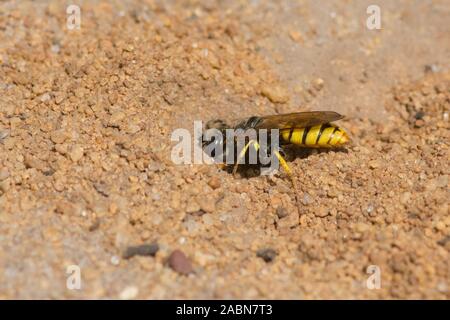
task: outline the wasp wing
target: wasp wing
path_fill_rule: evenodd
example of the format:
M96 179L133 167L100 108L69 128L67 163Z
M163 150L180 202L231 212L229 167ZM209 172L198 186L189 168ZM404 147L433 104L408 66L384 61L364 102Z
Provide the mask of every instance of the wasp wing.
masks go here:
M276 115L272 115L260 117L260 122L256 125L255 129L281 129L298 128L302 128L314 126L339 120L345 117L336 112L330 111L311 111L309 112L300 112Z

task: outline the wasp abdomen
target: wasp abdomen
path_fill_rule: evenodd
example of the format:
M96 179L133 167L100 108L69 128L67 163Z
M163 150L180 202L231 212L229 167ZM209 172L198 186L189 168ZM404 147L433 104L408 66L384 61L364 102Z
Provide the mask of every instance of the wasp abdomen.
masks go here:
M318 147L322 148L327 147L337 147L346 144L349 140L348 136L344 130L334 125L328 123L326 124L303 128L299 128L281 129L281 136L284 141L296 145L308 147Z

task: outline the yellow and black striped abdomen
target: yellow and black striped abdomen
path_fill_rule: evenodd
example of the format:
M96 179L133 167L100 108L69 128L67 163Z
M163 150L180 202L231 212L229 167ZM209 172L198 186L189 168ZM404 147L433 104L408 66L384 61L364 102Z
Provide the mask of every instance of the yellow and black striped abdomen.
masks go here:
M282 139L285 143L289 143L301 146L321 148L332 147L337 147L347 143L349 140L348 136L344 130L332 124L322 124L317 126L302 128L293 128L280 130L280 134Z

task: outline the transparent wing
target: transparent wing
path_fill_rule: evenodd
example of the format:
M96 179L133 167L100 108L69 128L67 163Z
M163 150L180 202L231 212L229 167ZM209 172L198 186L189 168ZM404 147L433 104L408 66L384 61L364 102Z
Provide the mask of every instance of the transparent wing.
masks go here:
M298 128L302 128L314 126L335 121L342 119L344 116L336 112L330 111L312 111L308 112L301 112L284 114L276 115L272 115L260 117L260 122L256 125L256 129L279 129Z

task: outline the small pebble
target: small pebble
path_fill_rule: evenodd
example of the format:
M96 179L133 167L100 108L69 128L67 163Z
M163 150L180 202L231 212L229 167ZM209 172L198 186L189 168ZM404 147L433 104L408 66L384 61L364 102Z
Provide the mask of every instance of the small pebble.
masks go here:
M424 115L425 117L425 112L421 111L419 111L414 115L415 119L419 120L423 119Z
M0 181L2 181L6 179L10 176L10 174L7 168L5 167L4 167L0 169Z
M400 202L404 205L405 205L409 202L411 197L411 193L409 192L404 192L400 197Z
M204 214L203 216L202 214L202 219L203 223L207 226L210 226L214 224L214 222L213 215L211 214Z
M450 121L449 120L449 112L444 112L442 116L443 120L446 122ZM1 141L1 136L0 139Z
M187 275L193 272L193 268L191 263L190 261L181 250L174 250L171 254L168 259L168 263L170 267L170 268L179 273L185 275Z
M126 114L125 113L121 111L116 111L118 112L113 113L110 118L109 121L109 125L113 127L115 127L119 126L120 122L126 117Z
M302 34L299 31L293 30L289 32L289 34L290 38L295 42L299 43L303 43L304 42L304 38Z
M375 169L381 166L381 163L377 160L371 160L370 162L369 160L368 166L369 164L369 168L374 169Z
M324 86L324 82L325 83L323 79L322 78L318 78L314 80L313 83L314 88L318 91L322 90Z
M438 243L438 244L442 246L446 246L447 243L450 243L450 235L447 236L443 238L436 242Z
M442 281L441 281L437 284L436 288L439 292L443 292L444 293L448 291L448 286L446 282Z
M84 150L81 146L75 145L71 150L69 153L69 155L71 159L73 162L77 162L82 158L84 154Z
M53 44L51 47L51 51L54 53L59 53L60 51L60 46L57 44Z
M308 193L305 192L303 196L302 202L304 205L308 205L312 203L313 201L311 197Z
M423 119L419 119L415 121L414 122L414 127L419 128L424 126L425 125L425 121Z
M137 296L139 292L139 289L135 286L128 286L120 292L119 296L121 300L128 300L135 299Z
M284 207L280 206L276 209L276 213L279 219L281 219L289 215L288 211Z
M0 191L4 192L5 193L10 189L11 185L11 181L9 180L12 180L8 178L6 179L5 180L0 182Z
M113 255L110 260L111 264L115 265L119 265L120 261L120 258L118 257L119 256Z
M208 184L211 188L215 190L216 189L217 189L221 186L221 182L219 178L215 176L213 176L208 182Z
M45 102L50 100L51 98L50 94L48 93L44 93L40 98L41 102Z
M271 262L276 258L277 254L275 250L270 248L265 248L257 251L256 255L258 256L256 257L262 258L266 263Z
M0 142L9 136L10 132L10 130L4 130L0 131Z
M425 73L436 73L440 71L439 65L438 67L436 64L428 64L426 65L425 65L424 69Z
M319 207L314 210L314 214L316 217L320 217L321 218L325 217L329 215L329 210L325 207Z
M60 144L64 142L67 138L67 136L64 131L60 130L57 130L52 132L50 137L53 142L57 144Z
M153 243L151 244L146 244L134 246L129 246L125 251L123 255L123 259L128 259L133 257L136 256L155 256L155 255L159 249L159 245L157 243Z
M211 213L215 211L216 209L216 204L214 198L206 196L202 196L197 198L197 202L200 207L200 211L201 210L207 213Z
M360 233L364 233L370 230L370 225L363 223L359 223L355 224L355 230Z
M265 87L264 87L261 92L263 96L267 97L271 102L276 103L286 103L289 99L289 95L286 89L283 87L276 85L270 85Z

